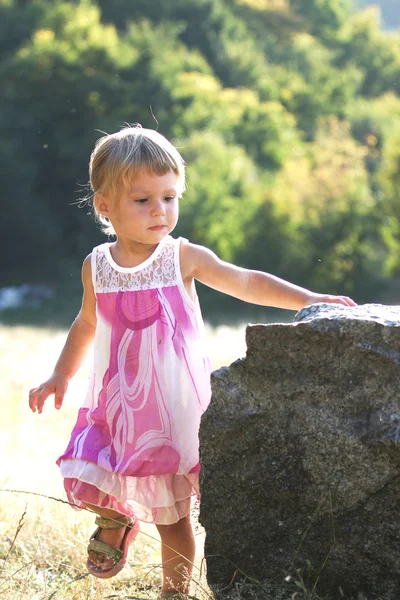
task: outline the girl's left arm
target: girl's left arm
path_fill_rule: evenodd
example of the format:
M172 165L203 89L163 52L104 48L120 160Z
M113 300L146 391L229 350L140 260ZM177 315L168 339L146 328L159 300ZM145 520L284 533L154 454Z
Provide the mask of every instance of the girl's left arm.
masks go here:
M190 287L190 282L195 279L212 288L250 303L267 306L294 310L298 310L308 305L320 302L335 303L347 306L357 306L350 297L321 294L316 293L264 272L245 269L221 260L211 251L207 248L189 243L182 243L181 260L182 276L186 287Z

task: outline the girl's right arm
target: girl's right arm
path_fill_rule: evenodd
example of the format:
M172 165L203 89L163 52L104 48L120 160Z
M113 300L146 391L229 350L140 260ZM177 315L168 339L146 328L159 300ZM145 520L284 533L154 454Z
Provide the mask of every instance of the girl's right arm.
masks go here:
M63 349L57 362L53 373L49 379L36 388L29 391L29 406L33 412L42 413L44 403L50 395L55 395L55 408L60 409L70 380L80 368L87 350L94 337L96 329L96 300L92 282L91 265L91 254L84 260L82 270L83 296L81 310L73 323Z

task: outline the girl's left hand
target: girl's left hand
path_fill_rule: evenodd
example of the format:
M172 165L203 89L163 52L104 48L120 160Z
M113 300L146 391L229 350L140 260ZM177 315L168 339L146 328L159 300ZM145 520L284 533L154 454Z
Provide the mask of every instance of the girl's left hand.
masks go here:
M308 306L312 304L321 303L327 303L338 304L346 306L357 306L357 303L350 298L345 296L340 296L320 294L311 294L307 300L304 306Z

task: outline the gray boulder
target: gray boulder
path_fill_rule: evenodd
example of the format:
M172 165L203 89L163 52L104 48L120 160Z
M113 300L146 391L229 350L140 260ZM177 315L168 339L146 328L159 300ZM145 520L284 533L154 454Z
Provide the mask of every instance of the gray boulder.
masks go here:
M261 598L290 598L294 591L309 590L328 600L400 600L400 307L369 305L352 308L320 304L301 310L292 324L253 325L246 329L247 356L215 372L212 377L212 400L202 419L200 428L201 478L201 496L200 520L206 531L205 550L208 582L213 590L222 596L239 598L241 589Z

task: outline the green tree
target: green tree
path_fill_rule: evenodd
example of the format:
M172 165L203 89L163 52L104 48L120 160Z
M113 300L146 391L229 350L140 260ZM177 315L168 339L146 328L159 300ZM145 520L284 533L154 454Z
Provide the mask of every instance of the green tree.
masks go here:
M400 14L398 2L397 0L356 0L357 6L361 7L365 7L369 5L375 5L379 6L382 12L382 17L386 27L390 29L394 29L400 26Z
M16 51L23 42L27 40L43 16L47 8L46 2L41 0L34 0L31 2L18 2L18 0L0 0L0 55L2 59Z
M386 271L389 276L400 276L400 224L399 220L400 206L400 132L398 129L383 149L381 168L377 176L378 180L382 187L382 205L384 216L382 227L382 234L388 246L389 251L386 261Z
M232 261L247 244L246 225L252 218L260 201L261 190L257 169L242 147L228 144L217 134L210 133L195 133L189 138L181 149L184 158L188 165L187 173L188 177L187 190L181 204L181 214L178 232L185 235L195 242L205 244L226 260Z
M138 59L135 50L119 40L113 27L100 25L98 8L89 2L83 2L75 8L65 2L57 2L43 14L39 27L14 55L10 55L0 66L3 85L2 119L4 138L13 144L14 153L7 152L3 143L4 172L8 174L7 181L17 184L11 191L16 207L21 203L26 209L24 220L25 246L31 248L32 264L26 267L26 277L33 279L45 273L47 268L47 257L50 247L55 261L76 260L77 254L81 258L96 238L96 229L89 235L83 219L78 218L76 207L70 206L76 190L76 181L87 182L87 162L94 140L99 134L94 130L101 124L105 128L113 123L108 111L114 110L114 125L122 120L122 111L127 104L128 87L123 78L114 76L130 66ZM12 252L10 269L18 267L19 260L16 252ZM14 248L15 244L10 239L10 246Z
M353 14L343 26L340 34L338 48L338 65L342 67L349 64L355 64L364 74L360 91L363 96L378 96L391 90L398 94L398 82L400 78L400 35L388 35L382 32L380 26L379 15L374 8Z
M277 261L278 272L290 279L308 284L316 289L345 290L351 294L366 294L371 284L376 284L380 280L386 252L385 242L379 232L380 223L375 210L375 199L370 193L368 175L364 163L365 150L351 138L348 124L331 118L321 122L315 141L307 147L306 151L287 161L267 193L264 215L264 239L268 249L268 231L265 225L269 222L281 222L280 231L285 236L278 247L287 246L289 250L281 253L281 259ZM254 239L258 248L263 243L259 233ZM256 253L250 242L246 251L251 255ZM258 211L257 220L262 218L264 212ZM293 253L294 248L299 249L294 258ZM370 279L366 281L367 272Z
M317 36L323 40L329 41L336 37L338 31L344 24L349 17L351 12L352 4L351 0L291 0L291 7L295 12L303 17L305 26L312 34Z

